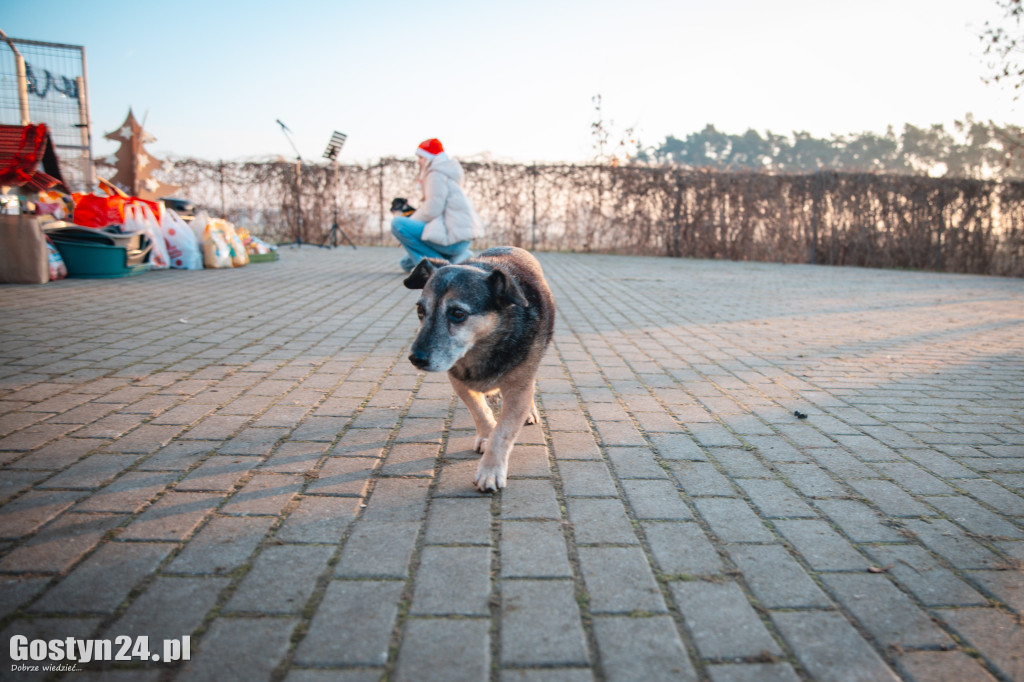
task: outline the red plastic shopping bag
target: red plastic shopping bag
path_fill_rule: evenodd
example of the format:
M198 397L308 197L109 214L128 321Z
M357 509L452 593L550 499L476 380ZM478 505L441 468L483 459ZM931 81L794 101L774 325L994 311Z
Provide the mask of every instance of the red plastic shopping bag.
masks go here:
M118 196L99 196L92 194L74 194L75 206L73 217L73 222L78 225L88 227L101 228L114 224L119 224L123 222L125 198Z

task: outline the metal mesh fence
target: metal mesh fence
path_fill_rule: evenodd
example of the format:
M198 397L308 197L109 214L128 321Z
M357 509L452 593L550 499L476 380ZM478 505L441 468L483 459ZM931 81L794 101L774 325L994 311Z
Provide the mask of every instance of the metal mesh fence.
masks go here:
M92 162L90 148L91 132L89 127L85 49L79 46L31 41L11 38L11 41L25 60L30 121L34 123L45 123L49 128L65 181L73 191L86 191L92 186ZM21 124L15 56L6 41L0 41L0 124L17 125Z

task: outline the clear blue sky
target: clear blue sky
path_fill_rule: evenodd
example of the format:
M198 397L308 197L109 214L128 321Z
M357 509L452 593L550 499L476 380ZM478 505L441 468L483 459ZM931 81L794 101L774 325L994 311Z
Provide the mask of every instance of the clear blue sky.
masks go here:
M305 159L318 160L333 129L349 135L342 160L367 161L386 155L408 156L422 138L439 137L452 154L524 161L581 161L591 157L592 96L600 92L614 132L633 126L644 143L657 143L670 134L682 137L711 123L725 132L740 133L749 128L783 134L804 130L816 135L885 130L887 125L950 123L971 111L978 119L1020 124L1020 110L1010 91L981 83L985 70L978 33L1000 14L993 0L801 0L710 2L706 0L653 0L561 2L551 0L410 2L398 0L362 1L145 2L113 0L98 4L53 0L44 4L0 0L0 27L12 37L86 46L95 154L106 155L115 149L102 135L120 126L130 106L157 141L148 147L153 154L233 159L294 155L274 119L288 124Z

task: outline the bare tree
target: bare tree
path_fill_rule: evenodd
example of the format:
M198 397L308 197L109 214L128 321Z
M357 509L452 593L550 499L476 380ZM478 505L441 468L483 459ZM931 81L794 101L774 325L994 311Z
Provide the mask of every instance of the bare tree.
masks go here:
M1014 99L1020 98L1020 90L1024 87L1024 35L1021 31L1021 21L1024 16L1024 5L1021 0L996 0L997 5L1005 12L1002 21L999 25L994 25L990 22L985 22L985 29L979 37L985 46L985 54L997 61L987 64L992 71L992 76L982 79L987 83L1011 85L1016 92Z

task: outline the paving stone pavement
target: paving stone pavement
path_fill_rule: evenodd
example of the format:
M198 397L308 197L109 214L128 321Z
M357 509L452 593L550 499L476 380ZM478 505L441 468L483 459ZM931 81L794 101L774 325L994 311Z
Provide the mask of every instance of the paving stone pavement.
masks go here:
M525 428L512 458L509 488L490 497L473 492L472 422L443 375L419 374L405 358L416 327L415 293L402 288L397 249L283 248L281 261L232 271L156 272L124 280L68 280L45 286L0 285L0 608L5 680L43 677L12 671L8 643L15 634L34 639L148 637L155 653L166 639L190 636L190 661L80 663L74 680L488 680L514 682L609 680L1024 680L1024 280L914 272L567 254L539 254L558 302L557 333L538 376L541 425Z

